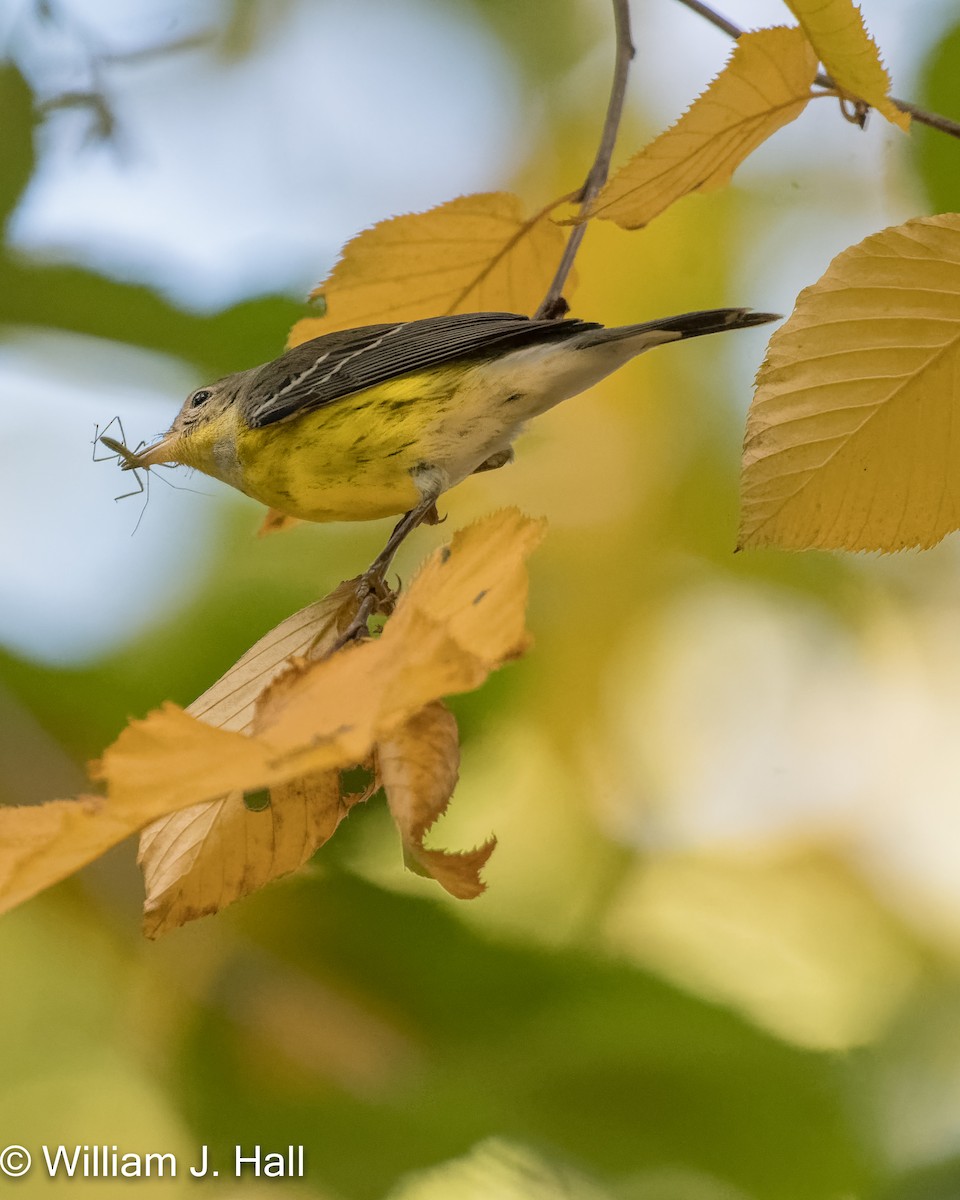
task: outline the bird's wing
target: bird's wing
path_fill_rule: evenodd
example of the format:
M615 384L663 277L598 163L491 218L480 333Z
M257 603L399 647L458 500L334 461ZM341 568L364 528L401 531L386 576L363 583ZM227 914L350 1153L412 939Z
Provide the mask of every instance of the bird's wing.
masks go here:
M330 334L305 342L258 370L249 391L240 401L247 425L256 428L275 423L293 415L317 409L340 398L401 375L425 370L450 361L480 357L502 350L566 338L599 325L575 320L539 321L515 314L485 312L424 319L406 323L373 325Z

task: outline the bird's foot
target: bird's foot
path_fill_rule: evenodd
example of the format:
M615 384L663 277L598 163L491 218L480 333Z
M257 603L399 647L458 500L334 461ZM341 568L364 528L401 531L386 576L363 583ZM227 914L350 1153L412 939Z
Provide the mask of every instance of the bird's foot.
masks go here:
M398 595L386 584L386 574L402 541L421 523L436 524L442 520L437 511L435 499L425 496L417 506L402 517L395 527L383 550L363 574L358 577L355 590L358 601L358 611L347 628L334 644L329 653L334 653L351 641L368 634L368 621L371 616L381 613L390 616Z
M389 616L395 605L398 595L386 582L384 570L374 563L366 572L357 578L354 591L357 599L357 610L353 618L327 653L332 655L349 643L369 635L368 623L371 617L378 615Z

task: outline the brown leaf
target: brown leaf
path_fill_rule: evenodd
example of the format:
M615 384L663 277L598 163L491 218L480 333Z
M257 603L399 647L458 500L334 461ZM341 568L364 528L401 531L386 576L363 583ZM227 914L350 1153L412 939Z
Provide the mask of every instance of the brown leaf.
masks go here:
M269 790L269 803L260 811L250 811L241 791L176 812L148 826L141 835L139 858L145 879L144 930L150 938L221 908L298 868L331 836L349 808L341 802L339 772L331 771L293 780Z
M523 623L527 589L524 560L542 536L543 524L506 509L455 534L451 545L438 549L403 595L379 639L352 646L320 662L300 665L267 689L259 704L258 733L250 735L210 727L169 704L143 720L133 721L104 755L97 773L108 782L112 799L134 803L165 794L171 811L236 790L249 790L272 786L314 771L336 769L364 761L378 742L412 714L444 695L476 688L491 670L521 653L528 643Z
M251 811L241 790L166 815L142 830L138 859L145 881L144 930L150 938L221 908L301 866L332 834L348 809L341 801L339 772L333 770L295 779L270 790L263 811ZM267 685L285 670L291 658L321 657L353 617L357 609L355 579L341 584L333 593L286 619L251 648L226 674L186 710L219 728L248 733L254 728L255 701Z
M400 599L381 636L317 664L295 668L263 694L258 712L263 736L278 753L312 764L361 762L375 743L436 698L477 688L491 671L525 651L528 642L524 620L527 590L525 559L542 537L544 525L508 508L481 520L455 534L451 544L435 551Z
M177 802L163 786L133 790L125 798L86 796L39 805L0 808L0 911L7 910L76 871L156 818L155 846L158 856L163 839L161 829ZM253 719L255 697L282 671L291 655L322 654L357 611L353 580L338 587L331 595L291 616L260 640L228 673L191 706L190 713L226 730L248 729ZM295 841L296 818L286 813L287 830L275 861L290 861L294 853L287 848ZM171 845L178 829L181 833L178 847L181 854L187 853L181 828L192 818L200 829L210 815L193 814L174 823L166 837ZM308 840L319 836L320 817L315 815L303 841L302 856L309 856ZM193 734L196 723L171 705L171 711ZM198 854L193 866L199 872L211 867L205 856ZM220 800L201 807L220 810L225 802ZM170 859L163 868L169 873Z
M272 533L285 531L301 523L300 519L275 509L269 508L257 533L257 537L263 537Z
M281 870L294 869L332 831L340 817L326 801L293 815L285 812L291 801L275 790L287 783L364 762L399 726L443 695L477 687L491 670L522 652L528 642L524 624L527 586L524 560L542 536L543 524L506 509L456 534L451 545L438 550L404 593L379 639L356 645L320 662L299 661L291 668L282 652L303 651L310 641L330 639L353 608L332 596L318 605L321 620L298 627L295 617L266 637L186 713L170 705L129 726L105 753L99 771L109 784L112 804L162 804L177 815L164 835L154 831L143 846L149 908L158 910L157 930L178 911L169 895L176 869L181 869L185 911L201 910L211 899L199 900L192 875L207 872L209 853L216 862L211 877L224 898L235 898ZM238 798L223 800L229 793L273 788L272 807L292 822L290 839L271 865L241 868L236 857L227 868L215 820L241 820L252 830L256 818L267 831L267 813L240 813ZM264 852L251 842L251 854L259 860ZM216 811L202 815L203 804L216 805Z
M427 706L404 723L378 745L377 754L380 775L391 812L401 834L405 860L410 869L437 880L450 894L462 899L475 898L486 888L478 874L495 847L496 839L492 838L475 850L458 853L426 849L423 844L424 836L447 807L458 777L459 759L458 731L454 717L442 703L436 702Z
M256 702L267 686L287 669L291 659L312 660L322 658L353 620L358 608L355 578L341 583L333 592L288 617L258 641L215 683L186 709L188 713L222 729L248 732L253 728Z
M364 797L346 797L334 807L332 786L324 773L368 761L375 746L443 695L476 687L490 671L522 652L528 643L523 621L528 589L524 561L543 535L543 524L507 509L473 524L435 553L401 599L380 638L352 646L328 658L287 668L289 654L308 659L329 647L356 606L352 583L288 620L264 638L186 712L170 704L127 727L90 772L108 784L109 796L0 810L0 908L12 906L77 869L132 832L173 813L182 815L163 827L157 824L144 840L143 859L150 887L148 925L154 932L231 899L302 860L334 829L346 806ZM230 793L248 793L272 788L275 814L241 813ZM235 840L246 839L258 820L264 834L236 852ZM201 886L200 877L209 867L215 885Z

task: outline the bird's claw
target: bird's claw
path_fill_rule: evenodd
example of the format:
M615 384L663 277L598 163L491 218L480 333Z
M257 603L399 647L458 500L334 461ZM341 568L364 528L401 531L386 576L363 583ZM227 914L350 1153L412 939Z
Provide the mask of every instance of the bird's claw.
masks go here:
M390 588L385 579L381 569L373 569L358 577L355 589L358 607L355 615L328 653L333 654L351 642L368 635L368 622L370 617L379 614L389 616L395 605L397 598L397 592Z

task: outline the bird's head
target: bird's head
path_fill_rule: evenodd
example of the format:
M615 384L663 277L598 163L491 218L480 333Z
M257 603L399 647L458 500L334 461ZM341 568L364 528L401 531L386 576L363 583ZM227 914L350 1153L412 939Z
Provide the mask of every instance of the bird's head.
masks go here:
M239 372L194 390L186 399L168 431L155 442L141 451L124 457L121 465L125 471L167 463L179 463L204 469L211 446L223 436L239 391L240 383L247 373Z

